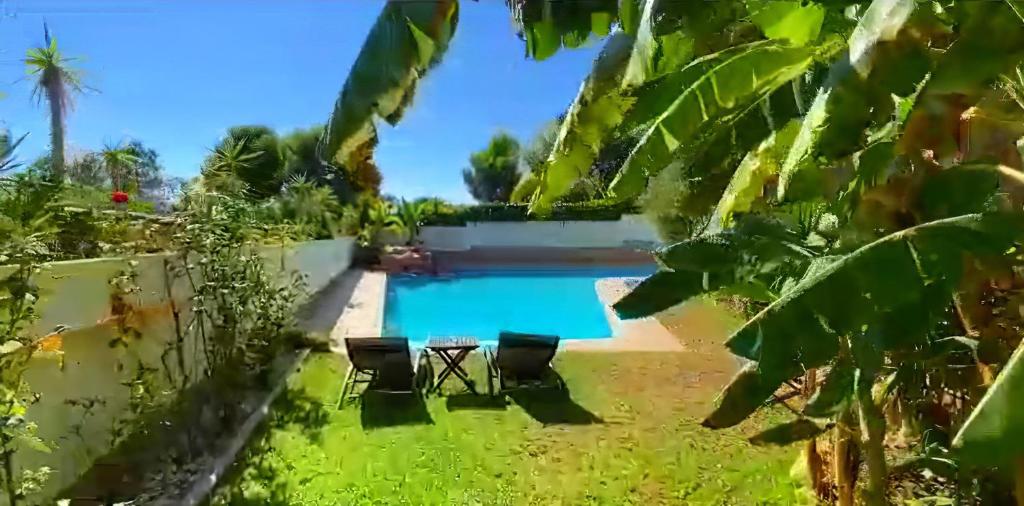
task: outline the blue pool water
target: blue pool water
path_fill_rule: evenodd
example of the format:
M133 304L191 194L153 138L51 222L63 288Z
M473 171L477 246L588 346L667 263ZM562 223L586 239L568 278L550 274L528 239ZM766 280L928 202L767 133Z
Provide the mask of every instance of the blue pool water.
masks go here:
M656 271L654 266L639 267L532 270L495 269L461 272L444 277L389 275L385 311L385 335L405 336L415 343L421 343L433 336L474 336L483 341L495 341L502 330L530 333L551 334L567 339L611 338L611 332L604 309L597 296L595 284L598 279L610 277L645 277Z

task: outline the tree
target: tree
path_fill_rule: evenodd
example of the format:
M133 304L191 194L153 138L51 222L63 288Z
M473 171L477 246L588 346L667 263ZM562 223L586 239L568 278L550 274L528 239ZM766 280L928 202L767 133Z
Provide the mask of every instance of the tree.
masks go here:
M100 152L100 156L104 170L106 171L115 191L129 192L139 190L139 176L137 168L140 160L134 149L122 144L117 145L108 145Z
M276 132L267 127L247 125L232 127L204 163L206 167L218 166L214 171L220 173L220 180L225 181L222 176L231 174L246 186L246 196L255 199L264 199L279 193L284 181L284 161Z
M245 138L238 140L229 137L222 142L211 153L204 162L201 175L201 180L192 185L206 190L224 194L241 196L250 194L251 190L246 182L241 179L237 174L250 171L250 167L262 155L262 151L254 151L248 145L249 140Z
M103 159L100 153L92 152L84 152L73 156L68 160L67 169L67 176L69 181L86 186L91 186L98 187L106 185L109 180L109 173L104 166Z
M36 77L34 95L37 101L42 101L44 96L49 106L51 129L51 176L57 180L63 180L65 173L65 136L66 114L73 105L73 94L82 91L83 87L79 71L69 65L75 58L67 58L59 50L56 39L51 37L48 28L44 22L44 46L29 49L25 61L30 75Z
M522 151L522 160L530 172L541 172L552 152L558 136L560 124L563 118L560 118L544 124L527 146Z
M323 126L316 125L308 129L297 129L281 139L281 143L285 166L284 171L286 180L290 181L296 178L301 178L306 181L331 188L337 200L341 202L352 202L354 193L359 191L346 173L333 166L322 161L318 154L318 146L323 133Z
M323 125L318 125L305 129L297 129L280 139L284 161L284 174L287 181L300 177L308 181L322 182L329 176L334 176L329 172L330 167L323 163L317 155L317 146L323 134Z
M493 136L486 149L474 153L469 157L471 167L463 170L463 179L470 193L478 202L508 202L513 190L519 179L519 144L516 139L506 133L498 133Z
M528 202L533 196L538 186L543 173L543 169L551 153L557 138L561 119L558 119L545 124L522 152L522 160L528 169L518 182L510 198L511 202L520 203Z
M141 197L155 203L161 199L167 185L163 167L159 160L159 154L153 149L146 146L139 139L132 139L127 142L125 147L136 157L135 166L137 185Z
M338 221L343 212L343 208L329 187L317 184L301 177L296 177L289 180L285 186L280 197L275 200L273 206L277 215L277 219L289 222L295 225L309 237L316 239L328 239L334 236L335 230L339 228Z

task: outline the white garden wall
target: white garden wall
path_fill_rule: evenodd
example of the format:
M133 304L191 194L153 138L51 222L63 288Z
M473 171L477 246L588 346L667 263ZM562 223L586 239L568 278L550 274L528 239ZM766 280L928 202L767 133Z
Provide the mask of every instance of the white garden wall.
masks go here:
M52 494L73 482L95 459L108 451L112 424L127 415L128 391L123 384L135 370L129 364L140 363L161 369L161 355L176 338L172 308L179 310L182 325L190 318L188 284L183 278L169 284L163 265L168 255L156 254L127 258L112 258L50 263L36 279L42 293L36 308L40 317L33 326L32 334L46 338L46 345L31 358L25 378L33 391L41 396L29 409L27 417L38 424L40 437L55 447L50 455L25 449L16 456L19 467L34 468L45 464L56 471L47 484L47 493ZM262 253L273 272L300 272L305 274L310 295L317 292L350 266L354 241L350 237L334 240L314 241L279 247L267 247ZM131 326L140 330L142 337L125 346L111 347L108 343L118 335L118 319L112 315L110 279L127 269L131 260L136 261L138 296L132 298ZM88 411L70 404L87 399L103 400ZM186 363L186 369L195 373L202 369L202 364ZM13 270L9 267L0 267L0 280ZM196 343L184 343L191 351ZM169 375L181 377L176 369Z
M517 222L481 222L469 223L463 227L431 226L423 227L420 237L426 247L434 250L453 251L466 250L475 247L551 247L574 248L608 248L633 247L639 244L659 244L660 240L654 227L641 215L623 215L619 221L539 221Z

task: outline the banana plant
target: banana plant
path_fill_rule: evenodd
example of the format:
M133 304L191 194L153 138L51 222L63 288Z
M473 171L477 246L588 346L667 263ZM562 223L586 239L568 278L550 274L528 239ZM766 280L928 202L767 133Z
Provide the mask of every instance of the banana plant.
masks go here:
M870 503L883 502L889 468L881 442L886 430L877 385L884 384L885 399L907 392L906 371L917 370L937 378L951 359L963 353L949 344L992 341L970 321L987 278L1019 265L1024 229L1019 193L1020 158L1002 154L1002 165L971 164L1014 149L1015 127L1024 115L1003 122L1007 134L975 139L964 126L937 131L935 121L967 122L971 112L999 100L1012 104L1012 92L1005 98L993 95L994 85L1012 79L1024 26L1008 4L990 3L948 8L908 1L877 0L862 10L842 49L830 54L828 77L803 117L780 126L743 158L716 206L710 232L664 249L658 256L662 269L614 306L622 317L646 316L706 292L741 290L764 308L733 334L726 345L747 364L729 384L704 423L714 429L738 424L767 402L783 383L817 367L828 373L803 410L803 418L755 438L757 442L813 438L838 425L837 434L860 434L856 439L836 437L834 461L847 461L838 452L852 445L863 450L868 469L864 499ZM756 234L747 225L757 216L785 216L795 205L820 208L832 223L830 232L791 236ZM975 413L956 441L965 449L948 453L969 459L972 444L980 451L995 424L1014 421L1012 415ZM634 179L634 188L642 188L650 174L675 161L672 145L661 140ZM855 474L836 472L841 504L852 504ZM967 55L978 47L1000 47L1001 61L982 55L973 62ZM999 377L986 399L1003 399L1009 381ZM966 337L949 337L949 322ZM1003 371L1013 379L1017 357ZM982 37L982 25L1000 36ZM698 135L688 149L708 142ZM1021 453L1006 445L1011 461ZM703 116L677 129L684 133Z
M1003 465L1013 469L1018 493L1024 489L1024 419L1024 413L1014 404L1024 397L1024 345L1018 349L957 434L952 445L963 463L970 465L990 466L994 464ZM1018 496L1018 503L1024 500Z
M862 451L867 465L865 502L883 503L889 469L882 443L886 429L881 403L908 392L907 370L937 378L947 361L994 339L975 322L988 286L1007 285L993 276L1019 278L1024 192L1013 128L980 137L969 121L981 110L1013 101L1015 69L1024 61L1024 26L1020 1L976 2L881 0L848 2L768 0L725 2L508 0L531 58L542 59L595 35L611 35L567 113L532 200L533 210L543 210L586 174L603 147L613 141L637 139L609 189L614 198L632 200L674 168L698 188L680 198L705 200L712 227L657 254L663 268L615 305L621 317L643 317L707 292L741 293L762 309L729 339L728 348L748 363L726 388L704 424L715 429L738 424L763 405L784 382L820 367L825 375L795 422L755 438L759 442L815 438L834 426L839 504L852 504L857 473L852 452ZM372 93L344 91L324 142L324 156L343 164L346 153L374 136L372 115L396 119L416 79L397 80L401 85L371 87ZM1016 383L1019 353L1003 370L981 407L964 429L952 454L964 455L1000 419L999 406ZM425 71L443 51L447 38L422 59L397 62L398 75L412 67ZM779 113L787 94L797 113ZM369 38L363 53L385 54ZM378 24L404 26L383 14ZM376 26L373 34L401 34ZM1024 119L1019 112L1006 123L1012 126ZM384 14L401 8L389 1Z
M351 155L367 144L375 145L377 136L374 119L378 117L393 125L400 120L405 109L412 101L418 81L440 62L455 32L458 22L459 5L457 0L416 1L389 0L368 35L336 102L318 147L319 158L335 166L353 166L357 160L351 159Z
M518 34L524 41L527 56L537 60L545 60L563 47L570 48L580 47L594 35L600 37L608 35L618 17L619 6L617 0L588 0L573 2L568 2L557 0L505 0L510 11ZM636 3L631 0L626 0L626 10L630 9L629 4Z

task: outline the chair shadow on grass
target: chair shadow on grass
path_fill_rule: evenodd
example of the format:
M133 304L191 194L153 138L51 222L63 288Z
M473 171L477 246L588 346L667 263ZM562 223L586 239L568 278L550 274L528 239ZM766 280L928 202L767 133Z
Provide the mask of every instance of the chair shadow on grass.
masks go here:
M331 411L323 404L322 400L316 398L301 390L286 390L275 402L271 417L271 427L277 429L284 429L290 427L296 427L301 434L316 443L322 442L322 431L330 422Z
M474 394L469 392L452 395L446 397L446 406L448 411L471 410L480 410L503 411L507 409L508 405L507 399L502 396L495 396Z
M535 388L524 388L508 391L507 395L530 416L537 421L545 425L580 425L603 424L604 420L574 401L566 384L559 374L553 370L549 373L552 377L545 381L543 386Z
M360 397L360 420L364 430L388 427L412 425L432 425L434 422L427 409L424 400L417 394L390 393L371 391L364 391Z

